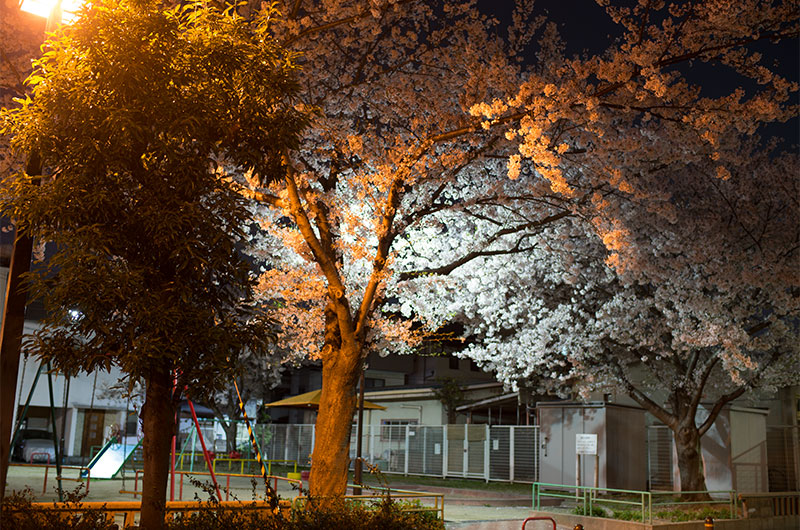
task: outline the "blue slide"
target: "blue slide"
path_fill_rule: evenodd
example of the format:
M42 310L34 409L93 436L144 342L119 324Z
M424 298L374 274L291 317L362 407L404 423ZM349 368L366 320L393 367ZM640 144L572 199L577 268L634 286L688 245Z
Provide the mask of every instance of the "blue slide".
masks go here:
M91 470L91 478L110 479L118 472L140 444L142 442L135 436L128 436L123 439L122 443L117 442L116 438L113 438L103 446L96 456L90 461L87 467ZM80 474L85 478L86 474L85 471Z

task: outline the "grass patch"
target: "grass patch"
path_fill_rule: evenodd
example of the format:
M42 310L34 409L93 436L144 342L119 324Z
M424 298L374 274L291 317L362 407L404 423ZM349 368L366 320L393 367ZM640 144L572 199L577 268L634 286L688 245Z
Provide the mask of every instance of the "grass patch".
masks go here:
M730 509L722 508L702 507L704 508L689 507L691 508L676 508L669 510L661 510L654 513L654 519L664 520L674 522L702 521L711 516L714 520L723 519L735 519L736 515L731 513ZM642 522L642 517L641 510L614 510L612 515L613 519Z
M481 479L442 478L419 476L407 476L388 474L383 474L380 479L371 474L366 474L362 476L364 485L383 486L387 485L393 488L403 489L403 485L411 484L421 486L426 486L446 488L469 489L525 496L531 496L531 484L517 483L493 482L487 483ZM354 479L351 473L349 480L353 483Z
M725 509L708 507L703 508L679 509L666 510L655 512L655 518L668 520L674 522L680 522L704 520L708 517L715 519L733 519L737 517L729 509Z
M579 505L573 509L572 513L576 515L596 517L604 518L608 516L606 510L599 506L595 505L590 507L586 507Z

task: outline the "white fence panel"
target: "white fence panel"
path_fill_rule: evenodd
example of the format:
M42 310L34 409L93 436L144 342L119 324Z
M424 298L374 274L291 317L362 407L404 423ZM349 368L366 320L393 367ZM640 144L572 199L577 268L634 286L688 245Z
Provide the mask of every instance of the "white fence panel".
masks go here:
M455 425L366 425L362 434L362 458L383 473L475 478L491 481L536 482L539 474L539 438L537 426L496 426L459 424ZM283 459L296 460L301 467L310 465L314 441L314 425L300 425L274 424L259 428L262 451L266 459ZM351 467L356 455L357 435L356 426L352 426L350 451Z

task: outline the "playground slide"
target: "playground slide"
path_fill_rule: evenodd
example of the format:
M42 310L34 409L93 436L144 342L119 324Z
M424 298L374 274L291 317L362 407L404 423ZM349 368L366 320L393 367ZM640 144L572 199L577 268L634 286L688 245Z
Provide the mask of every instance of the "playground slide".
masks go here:
M101 478L110 479L119 471L134 451L142 442L135 436L128 436L120 443L113 439L106 443L88 465L91 471L91 478Z

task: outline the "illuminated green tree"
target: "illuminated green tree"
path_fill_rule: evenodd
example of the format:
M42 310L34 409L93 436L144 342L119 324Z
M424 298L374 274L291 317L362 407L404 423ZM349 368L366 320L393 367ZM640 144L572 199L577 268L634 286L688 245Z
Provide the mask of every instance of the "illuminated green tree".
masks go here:
M167 9L156 1L100 0L84 11L76 23L51 38L29 81L33 95L2 115L2 126L16 150L41 156L46 176L16 174L4 180L0 209L16 221L19 231L53 244L54 254L30 278L32 296L42 297L51 312L41 331L28 341L29 351L49 360L67 373L119 366L132 382L144 381L147 395L143 408L144 448L143 529L163 526L169 447L176 402L183 387L207 390L231 384L224 376L241 351L262 351L270 336L251 300L253 276L240 252L250 214L239 184L223 168L235 168L263 183L280 174L283 153L295 146L297 134L307 120L291 101L297 85L293 59L270 38L270 19L277 15L269 8L247 19L197 3Z

